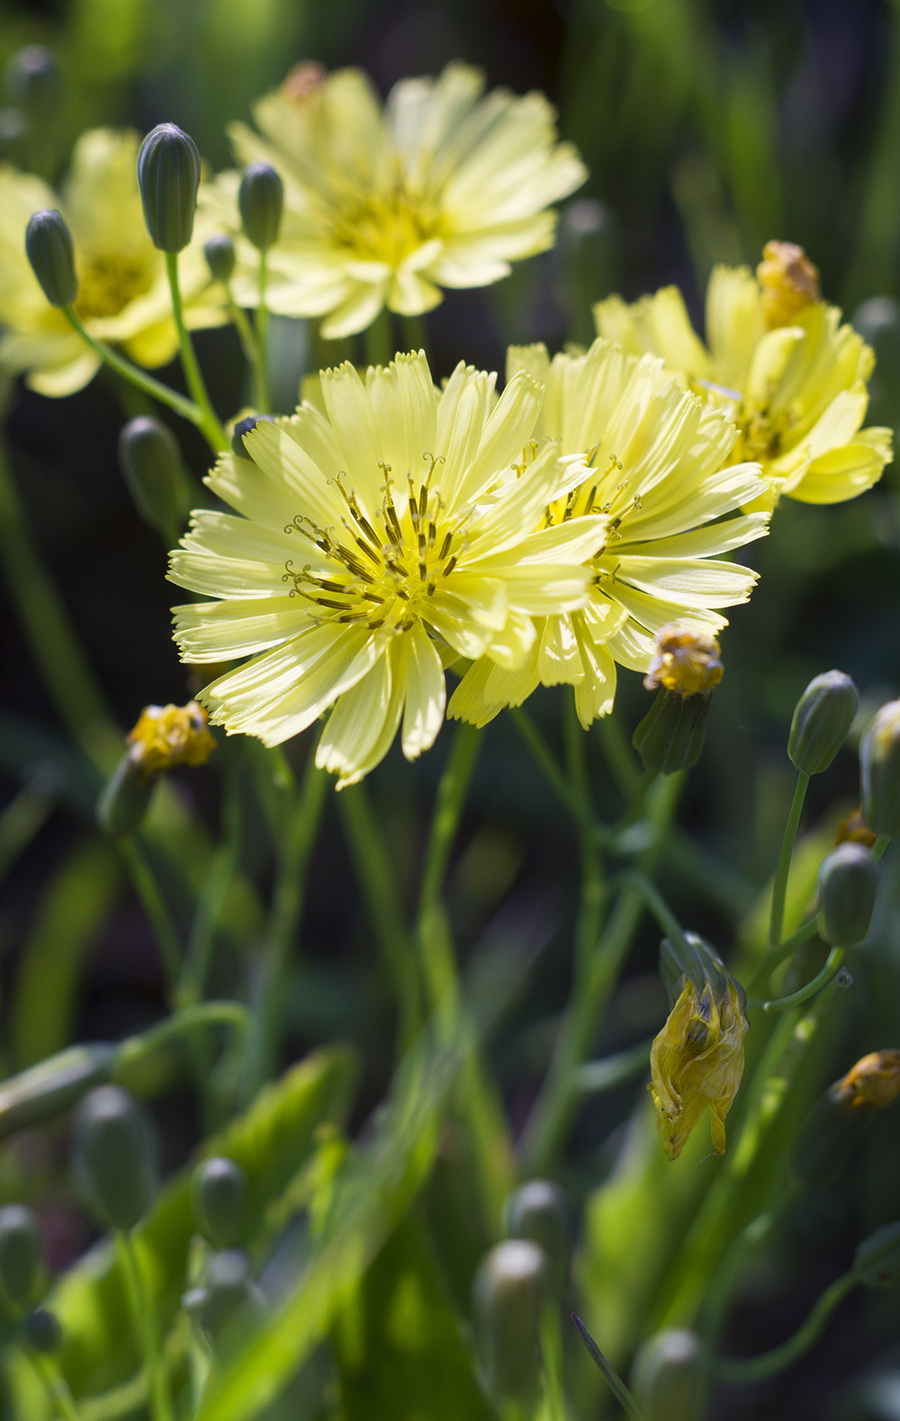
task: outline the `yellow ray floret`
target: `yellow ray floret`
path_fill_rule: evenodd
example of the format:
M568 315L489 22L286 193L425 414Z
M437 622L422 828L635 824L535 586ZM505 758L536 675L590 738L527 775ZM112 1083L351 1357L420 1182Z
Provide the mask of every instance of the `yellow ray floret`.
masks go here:
M653 352L710 405L722 408L739 425L740 437L734 456L759 461L769 486L770 507L782 494L811 503L834 503L854 497L874 485L892 456L892 431L879 427L862 428L868 403L867 382L875 362L872 350L849 324L841 322L841 311L818 298L818 274L801 249L792 243L769 242L756 275L747 268L715 267L706 296L706 345L694 332L680 291L669 286L628 306L616 295L593 308L598 332L634 353Z
M716 992L707 980L700 991L691 980L687 979L662 1031L656 1036L651 1049L651 1089L660 1136L668 1158L676 1159L708 1104L710 1110L713 1147L717 1154L725 1153L725 1119L738 1090L744 1066L744 1038L748 1025L737 988L729 979L723 990Z
M543 396L542 387L523 371L496 400L493 376L460 364L441 393L435 389L425 356L418 352L358 375L350 364L321 374L321 410L306 402L293 418L259 423L244 439L247 458L223 454L207 482L236 514L199 510L171 565L172 581L215 600L176 607L176 636L186 661L213 662L249 656L248 662L214 681L200 696L215 724L276 744L299 733L332 707L317 753L317 764L339 776L339 786L357 781L381 760L400 729L403 752L411 760L432 745L444 718L444 667L457 658L485 658L512 671L524 662L536 638L533 618L553 608L573 610L585 603L592 574L587 564L604 539L608 519L599 513L559 527L540 527L540 510L583 480L579 462L559 460L557 445L533 438Z
M335 339L368 327L383 307L408 316L424 312L441 302L443 288L484 286L508 274L511 262L548 249L554 242L555 216L550 207L582 184L587 173L572 145L557 142L554 110L538 92L519 97L498 89L485 96L482 72L462 63L452 63L436 78L405 79L394 86L384 104L365 74L353 68L327 73L319 65L299 65L278 90L258 101L254 113L259 133L237 123L230 132L239 162L265 161L277 169L285 183L285 208L279 240L268 256L267 302L285 315L324 316L323 335ZM206 195L224 221L233 220L237 174L224 175ZM237 299L253 306L259 297L255 280L236 278Z

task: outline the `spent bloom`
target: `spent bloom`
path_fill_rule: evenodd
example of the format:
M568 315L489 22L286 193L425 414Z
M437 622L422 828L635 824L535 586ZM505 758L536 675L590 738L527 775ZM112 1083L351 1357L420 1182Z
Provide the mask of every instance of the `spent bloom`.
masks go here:
M229 130L239 162L270 164L284 180L284 213L278 241L269 252L267 298L272 308L288 315L323 316L323 336L337 338L367 328L384 307L404 315L420 314L441 303L443 289L488 285L509 274L510 262L547 250L553 244L556 218L550 207L580 186L587 174L573 146L557 141L554 109L539 92L519 97L500 89L485 96L482 72L462 63L449 64L439 77L398 81L383 104L366 74L354 68L328 72L309 62L294 69L280 87L257 102L253 113L260 133L237 123ZM224 174L205 194L222 221L232 220L239 175ZM235 278L235 296L253 306L259 297L254 277ZM248 264L256 254L243 251Z
M718 609L746 601L757 578L753 571L716 557L766 534L768 514L739 510L765 492L758 465L747 463L724 467L737 433L725 417L679 386L656 357L636 358L598 338L586 354L559 354L551 361L543 345L510 350L507 376L526 370L547 387L538 433L559 440L563 455L582 454L586 468L580 486L541 509L541 527L561 529L599 512L608 520L603 544L591 561L591 587L584 607L548 609L528 659L513 671L484 660L471 667L451 698L450 714L484 725L506 705L520 705L539 684L572 684L582 726L613 710L618 664L647 675L657 653L657 636L674 625L684 634L714 636L727 622Z
M90 382L102 362L74 331L62 311L50 306L25 253L25 235L29 220L36 210L60 209L73 236L78 289L72 306L92 336L121 348L135 362L148 368L165 364L174 356L178 345L164 258L153 244L145 228L136 171L139 137L135 132L100 129L85 132L75 145L69 171L58 195L37 177L0 165L0 368L12 374L24 373L29 386L47 396L66 396ZM228 318L221 300L208 294L211 279L202 254L202 233L196 244L182 255L180 275L188 326L214 326Z
M615 295L593 308L598 332L634 353L650 352L662 356L673 371L710 404L721 407L741 429L735 457L759 461L770 486L769 504L785 494L804 502L833 504L856 496L875 484L892 456L892 431L879 427L862 428L868 404L867 382L874 365L874 353L854 329L841 321L841 311L819 299L818 274L801 249L791 243L769 242L755 274L748 268L714 267L706 294L706 345L693 330L680 290L670 286L629 306Z
M683 697L691 697L702 693L707 694L721 681L724 671L719 644L715 638L707 634L685 631L673 625L663 628L658 637L656 651L644 680L645 689L651 690L659 688L680 693Z
M207 713L195 700L182 707L170 704L164 706L147 705L127 738L130 748L129 759L146 780L182 764L193 767L205 764L215 747L215 741L208 729Z
M317 765L339 775L339 787L357 781L384 757L399 727L404 755L412 760L432 744L442 724L445 705L444 667L461 656L514 669L526 660L536 639L533 617L583 604L591 577L587 561L603 540L607 519L599 515L541 529L540 510L584 477L577 461L559 461L555 445L532 439L544 391L523 371L496 400L493 377L460 364L439 393L421 351L368 370L363 381L350 364L321 373L320 407L306 401L293 417L259 422L243 439L247 457L222 454L207 482L236 513L199 510L171 563L172 581L215 599L175 608L176 634L184 659L197 663L252 658L214 681L200 696L215 723L275 745L297 734L333 706L317 750Z
M829 1096L832 1101L852 1110L871 1108L881 1109L900 1097L900 1049L885 1049L868 1054L855 1063L848 1073L830 1087Z
M670 1160L676 1159L708 1104L710 1111L713 1149L720 1155L725 1151L725 1119L740 1085L744 1063L744 1038L749 1025L745 1015L746 998L740 986L725 972L719 959L701 940L688 933L686 942L693 952L678 962L670 942L663 944L663 975L667 978L671 996L681 985L667 1020L652 1044L650 1089L657 1115L657 1124L665 1152Z

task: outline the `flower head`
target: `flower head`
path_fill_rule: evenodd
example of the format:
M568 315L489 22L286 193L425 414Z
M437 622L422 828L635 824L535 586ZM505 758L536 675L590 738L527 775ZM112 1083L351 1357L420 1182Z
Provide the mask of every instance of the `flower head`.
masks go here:
M559 440L563 454L583 453L586 469L580 485L542 510L541 525L560 530L600 511L608 520L606 537L591 563L592 580L587 605L575 611L548 609L529 659L513 673L484 660L471 668L454 694L449 712L481 725L506 705L520 705L538 684L572 684L579 718L584 727L613 708L618 664L647 674L657 653L657 635L665 629L675 635L710 637L727 624L719 609L747 600L757 577L752 571L715 557L765 534L769 515L737 511L766 490L755 464L724 467L736 435L732 424L681 387L654 357L635 358L599 339L585 355L560 354L551 361L544 346L512 349L507 363L510 377L525 368L548 388L539 431Z
M75 145L70 170L58 196L39 178L0 165L0 327L0 367L12 374L25 373L28 385L46 395L64 396L83 388L98 370L101 358L85 346L62 312L49 306L26 256L24 241L29 219L37 209L60 208L73 236L78 287L73 309L93 336L121 347L137 363L150 368L168 362L178 348L164 257L153 244L145 229L136 172L139 137L134 132L99 129L84 133ZM202 223L195 244L181 255L180 275L188 325L212 326L228 318L223 303L208 296L209 274L202 253Z
M688 935L688 944L696 951L682 964L686 969L673 979L681 986L665 1025L651 1047L651 1090L661 1140L669 1160L677 1158L698 1120L709 1104L714 1151L721 1154L725 1152L725 1119L739 1087L744 1065L744 1037L748 1028L744 994L736 982L725 972L717 956L700 940ZM673 981L672 963L667 974L664 961L664 973ZM665 943L664 952L673 955L671 944Z
M783 493L805 502L832 503L855 497L876 483L892 454L892 431L881 427L862 428L868 402L866 383L875 362L872 350L848 324L841 324L841 311L818 298L818 274L801 249L789 243L769 242L756 275L747 268L714 267L706 297L706 346L693 331L680 291L670 286L629 306L615 295L594 308L597 331L634 353L653 352L710 404L723 408L741 429L735 457L758 460L770 485L770 505Z
M274 744L298 734L332 706L316 761L349 785L381 761L400 726L403 752L411 760L431 745L442 723L445 703L444 667L459 657L487 659L511 670L523 663L537 638L532 617L584 603L592 574L585 564L603 540L607 519L600 514L558 527L540 528L540 509L582 481L578 463L559 461L555 445L533 440L543 389L523 371L496 401L493 377L460 364L441 393L435 390L425 356L401 354L388 368L369 368L363 381L350 364L321 374L321 408L306 402L292 418L258 422L243 438L247 458L223 454L207 482L238 514L198 511L170 569L174 582L217 599L176 608L176 636L186 661L213 662L247 656L252 660L214 681L201 695L216 723Z
M644 680L645 689L652 690L661 687L669 691L675 691L686 697L709 692L721 681L724 670L718 640L707 634L681 630L676 626L667 626L658 634L656 651Z
M886 1049L868 1054L855 1063L848 1073L830 1088L829 1095L831 1100L849 1110L879 1109L890 1104L900 1096L900 1049Z
M131 747L128 758L146 780L182 764L194 767L206 763L215 747L215 740L207 728L207 714L197 702L192 701L182 707L171 704L165 706L147 705L127 738L127 742Z
M349 68L329 74L316 64L299 65L278 89L256 103L254 114L260 133L235 124L230 131L238 161L270 163L284 179L285 211L279 238L269 253L267 299L282 314L326 317L322 329L327 338L337 338L368 327L383 307L407 315L425 312L441 302L441 289L488 285L509 273L510 262L544 251L554 243L555 217L549 206L577 189L587 172L571 145L556 142L555 113L542 94L515 96L501 89L484 96L484 75L466 64L454 63L437 78L405 79L394 86L384 104L363 72ZM207 196L226 221L234 204L238 176L225 174ZM259 297L255 276L234 282L237 299L254 305Z

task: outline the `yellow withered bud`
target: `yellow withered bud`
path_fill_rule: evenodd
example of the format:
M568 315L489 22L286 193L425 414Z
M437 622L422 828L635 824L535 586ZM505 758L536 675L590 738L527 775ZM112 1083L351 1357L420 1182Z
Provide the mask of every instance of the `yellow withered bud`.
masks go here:
M208 719L205 711L195 700L182 707L171 704L164 706L148 705L126 739L132 747L130 758L137 763L145 780L181 764L196 766L205 764L215 747L215 740L207 727Z
M758 265L756 274L763 291L762 304L764 318L769 329L790 325L803 308L820 300L819 272L800 246L790 242L771 240L764 245L762 262Z
M724 670L718 641L713 636L701 631L682 629L675 625L668 625L658 635L656 649L643 682L646 689L651 690L661 687L671 691L678 691L685 697L710 692L721 681Z

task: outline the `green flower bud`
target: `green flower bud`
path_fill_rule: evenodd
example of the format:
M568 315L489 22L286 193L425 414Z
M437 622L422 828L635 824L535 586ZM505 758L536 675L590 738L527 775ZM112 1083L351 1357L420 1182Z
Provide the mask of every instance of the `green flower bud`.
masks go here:
M119 433L118 450L120 467L138 512L144 521L164 534L183 523L187 513L190 500L187 479L177 439L167 426L153 416L139 416L128 422Z
M138 153L137 174L142 199L146 227L155 246L165 252L176 253L184 249L191 240L201 169L199 153L193 139L173 123L157 125L145 138Z
M231 1321L242 1306L250 1301L252 1295L250 1260L245 1252L235 1249L230 1249L213 1256L209 1261L204 1289L205 1297L201 1303L198 1299L197 1316L204 1329L215 1339Z
M32 215L26 229L25 246L28 259L49 303L57 308L73 305L78 291L78 280L75 269L74 248L71 234L63 217L56 209L43 209Z
M250 433L260 421L275 422L274 416L268 415L254 415L246 417L235 424L232 435L232 448L237 457L249 458L244 443L244 436Z
M853 1272L861 1283L871 1288L890 1288L900 1284L900 1222L894 1222L877 1230L859 1245L854 1255Z
M505 1207L507 1232L513 1238L527 1239L539 1245L546 1255L553 1292L560 1293L568 1280L570 1256L569 1236L565 1195L559 1186L547 1180L537 1179L525 1183L509 1196Z
M686 696L679 691L660 688L649 711L635 729L632 742L646 769L668 774L693 767L697 762L702 750L710 707L710 695L702 693Z
M269 165L262 162L254 162L246 168L241 179L238 194L238 204L244 232L252 244L260 251L267 251L277 240L281 223L284 198L284 191L281 176Z
M858 844L844 843L834 850L824 859L820 867L817 880L819 903L816 926L822 938L832 946L852 947L866 939L870 929L880 876L878 865L865 848Z
M195 1221L201 1233L215 1248L226 1248L235 1243L240 1233L246 1188L246 1177L244 1171L230 1159L217 1157L206 1161L197 1168L192 1179L192 1202Z
M106 1227L119 1231L130 1230L140 1219L152 1202L156 1175L153 1142L149 1122L135 1100L117 1085L107 1085L95 1090L82 1102L76 1115L75 1130L76 1165L86 1202L96 1216Z
M104 786L98 798L95 813L98 825L107 832L116 836L135 832L140 826L148 809L154 786L154 780L145 776L140 759L131 751L126 751Z
M635 1358L631 1378L631 1388L637 1403L645 1415L653 1421L694 1421L702 1392L702 1363L699 1339L691 1330L671 1327L658 1333L642 1344Z
M12 103L31 113L46 116L54 113L58 105L60 94L60 82L57 61L51 51L38 43L23 47L12 56L7 66L5 80L6 91Z
M547 1290L547 1259L542 1249L531 1240L515 1239L497 1244L482 1260L475 1278L474 1299L477 1332L492 1387L501 1398L520 1397L534 1386L538 1370L538 1348L540 1317Z
M862 810L867 825L872 832L879 836L894 838L900 836L900 699L882 705L864 732L859 747L862 784Z
M227 282L231 277L235 268L236 258L234 243L231 237L223 232L209 239L204 246L204 253L212 278L217 281Z
M55 1354L60 1350L62 1343L62 1327L56 1315L46 1309L40 1308L31 1312L24 1322L24 1330L27 1343L36 1352L44 1354Z
M809 775L820 773L828 768L845 740L859 703L859 693L852 679L840 671L833 670L813 678L795 705L788 743L788 755L798 770Z
M36 1217L30 1209L22 1205L13 1204L0 1208L0 1291L6 1303L16 1311L23 1309L32 1301L42 1272L44 1247L43 1235Z

